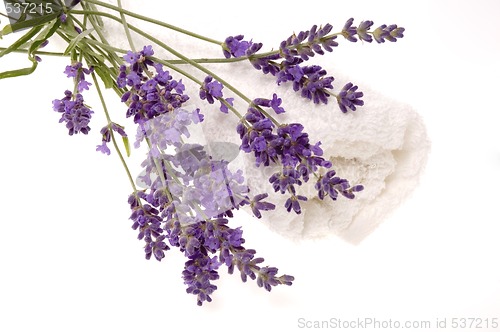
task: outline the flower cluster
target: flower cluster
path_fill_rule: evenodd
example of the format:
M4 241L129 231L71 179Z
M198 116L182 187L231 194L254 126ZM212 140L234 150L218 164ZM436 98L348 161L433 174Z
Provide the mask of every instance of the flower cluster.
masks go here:
M249 199L249 188L245 185L241 170L233 173L228 166L228 162L215 160L210 157L201 145L184 143L184 139L190 136L188 126L202 122L204 117L197 110L190 112L183 109L176 109L139 125L137 138L139 142L147 139L151 147L147 158L142 164L146 171L139 179L147 186L146 190L134 193L128 198L132 213L133 229L140 231L138 238L145 241L145 254L147 259L154 257L160 262L165 256L165 252L172 247L177 247L187 258L182 275L187 288L187 292L197 296L197 304L201 305L206 301L210 302L212 293L218 288L212 283L219 278L218 269L224 265L228 268L228 272L232 274L235 267L239 270L242 280L257 279L258 285L268 290L273 286L292 283L293 277L286 275L278 277L276 268L259 266L264 260L255 256L255 250L245 248L241 228L232 228L228 226L228 218L233 217L232 211L244 205L250 204L255 214L260 218L260 211L273 209L274 205L261 201L268 195L262 194Z
M291 195L284 204L288 212L292 210L298 214L302 213L299 201L307 201L306 197L297 193L296 186L301 186L303 182L307 182L312 174L318 173L320 169L330 169L333 164L322 157L323 151L320 147L321 141L311 145L309 135L304 132L304 127L298 123L277 125L255 107L250 107L245 116L238 124L237 131L242 141L241 148L245 152L254 154L257 167L277 164L282 167L281 171L274 173L269 179L275 192ZM351 188L347 180L342 179L342 183L346 188L333 185L328 187L329 191L350 193L363 190L362 185ZM328 185L316 185L319 197L323 198L323 187ZM354 198L354 195L343 195L349 198ZM336 194L332 193L331 198L336 199Z
M198 305L211 301L212 293L218 288L213 282L219 278L218 269L225 264L231 274L236 266L243 280L256 279L259 286L267 289L280 284L290 285L294 278L287 275L277 277L277 268L260 265L264 260L255 256L255 250L245 248L241 229L228 227L228 218L234 217L232 211L249 204L256 217L261 217L261 211L274 209L274 205L264 201L268 194L262 194L252 197L240 170L232 172L227 161L213 159L200 144L193 144L185 142L190 136L189 127L201 123L204 118L199 109L188 111L180 107L188 98L179 87L179 82L175 81L159 64L151 61L152 49L146 46L140 53L129 52L124 58L129 66L122 66L117 80L120 87L131 87L121 98L130 105L126 116L133 116L138 126L135 147L139 147L146 140L149 148L146 160L142 164L144 171L138 180L147 188L129 195L131 211L132 228L138 231L138 238L144 241L145 258L161 261L170 247L177 247L187 258L182 276L187 287L187 292L197 296ZM215 99L223 100L222 85L211 77L206 77L200 88L200 98L214 104ZM258 103L280 110L280 101L276 96L271 100L262 100ZM157 74L152 77L147 77L147 67L154 67ZM103 130L103 142L110 129L106 126ZM121 127L111 126L111 130L120 132Z
M70 135L81 133L86 134L90 131L89 125L93 112L86 104L85 106L83 95L81 94L84 90L88 90L91 83L85 80L85 75L91 74L93 72L93 68L83 68L82 63L78 62L67 66L64 72L69 78L73 78L75 93L68 90L65 91L65 97L61 99L56 99L52 101L53 110L61 114L60 123L64 122L65 123Z
M150 58L154 53L152 46L145 46L142 51L138 52L129 51L123 58L130 66L122 65L120 71L117 81L118 88L130 88L122 95L121 100L128 105L126 117L133 117L135 123L141 123L157 116L181 107L190 98L184 92L185 88L181 80L173 80L169 72L165 70L161 64L153 62ZM154 76L151 72L151 66L155 69L156 73Z

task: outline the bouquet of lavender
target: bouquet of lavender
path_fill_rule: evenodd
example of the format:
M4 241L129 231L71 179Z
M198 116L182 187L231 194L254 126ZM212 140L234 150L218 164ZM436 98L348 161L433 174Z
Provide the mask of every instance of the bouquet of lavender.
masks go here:
M20 37L9 46L0 49L0 58L13 52L26 54L31 66L0 73L0 79L33 74L44 57L60 56L65 59L60 72L72 81L66 90L53 100L52 107L70 136L89 133L94 126L99 127L101 140L96 143L96 151L105 155L116 154L121 162L131 186L128 202L132 227L143 242L146 259L162 260L168 250L175 247L187 257L182 275L188 293L196 295L198 306L210 301L222 265L231 275L236 269L244 283L249 278L268 291L278 285L291 285L295 278L287 274L279 275L277 268L266 265L253 249L247 248L241 227L233 227L230 221L239 209L248 209L258 219L267 211L281 208L292 214L302 214L301 203L308 199L301 190L304 184L312 183L318 200L355 199L355 194L365 189L361 183L353 183L336 173L334 164L323 156L320 137L310 136L301 123L280 121L281 115L286 112L283 99L275 92L254 96L240 90L206 64L213 63L231 65L237 62L246 62L281 86L288 87L313 104L337 103L340 113L357 112L363 105L363 94L355 84L350 82L338 89L333 86L334 78L321 66L309 63L312 57L334 51L341 41L375 43L394 42L403 37L404 28L393 25L376 25L371 21L355 21L352 17L339 27L326 24L293 34L266 52L263 44L235 33L222 40L217 40L126 10L119 0L114 4L97 0L71 1L53 0L38 2L5 0L6 13L10 21L0 32L0 36L16 34ZM231 143L205 144L199 140L199 127L206 118L214 116L213 112L222 112L226 118L236 119L237 125L231 129L239 141L239 149L253 158L255 167L274 169L264 180L268 191L257 191L248 184L242 170L231 165L233 147ZM180 52L176 47L130 23L131 20L153 24L162 29L168 29L220 49L220 58L191 58ZM135 135L134 148L146 148L141 174L137 177L132 174L127 159L132 152L129 136ZM118 23L128 43L128 49L119 48L108 40L105 32L108 25ZM103 89L113 90L122 104L122 119L111 117ZM93 88L97 93L102 105L87 105L84 97ZM286 196L285 204L279 205L269 200L269 191ZM47 51L43 48L53 40L66 46L58 52ZM107 123L93 124L92 118L94 112L103 112ZM190 100L198 98L206 103L204 108L190 107ZM141 37L142 44L138 45L136 37ZM164 51L170 56L157 56Z

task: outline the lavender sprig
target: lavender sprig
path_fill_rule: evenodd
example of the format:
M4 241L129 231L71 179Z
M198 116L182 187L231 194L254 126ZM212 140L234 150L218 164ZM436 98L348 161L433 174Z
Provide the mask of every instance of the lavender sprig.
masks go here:
M308 181L311 175L318 176L319 169L330 169L333 164L322 157L323 151L320 147L321 142L310 144L309 135L303 131L304 127L300 123L285 124L277 126L271 120L252 106L248 108L247 113L237 127L237 131L242 141L241 148L245 153L253 153L257 167L277 164L282 166L281 171L274 173L269 179L274 191L290 195L285 203L285 207L289 213L292 209L297 215L302 212L299 201L306 201L307 197L297 194L297 187ZM349 182L343 178L343 182L349 187L344 190L350 190ZM354 198L354 195L344 195L348 198ZM360 192L363 187L356 187ZM318 194L322 193L318 186ZM337 190L336 186L331 190Z
M52 101L53 110L61 114L60 123L65 122L70 136L75 134L82 133L86 135L91 129L89 125L93 112L85 103L82 93L84 90L88 90L91 85L91 83L85 80L85 75L91 74L93 72L93 68L83 68L81 61L67 66L66 67L64 72L68 78L73 78L74 84L74 91L72 92L68 90L65 91L65 97L61 99L56 99Z
M311 29L294 34L280 43L279 51L257 54L263 44L245 41L242 35L228 37L223 45L223 51L226 58L232 57L242 57L246 55L254 67L266 74L270 74L276 77L277 84L292 82L293 91L300 92L302 97L312 100L316 104L322 103L327 105L329 96L335 96L342 112L346 113L348 109L355 110L355 106L362 106L362 92L354 92L358 86L352 89L344 87L338 95L332 92L334 77L328 76L326 70L317 65L303 66L303 62L308 60L316 54L322 55L326 52L332 52L334 48L338 46L337 37L340 35L350 42L355 42L359 39L370 43L373 39L378 43L383 43L387 40L393 42L402 37L405 29L396 25L381 25L372 32L373 21L363 21L357 26L352 25L355 19L351 18L346 21L340 33L331 33L333 26L329 23L321 27L313 25Z
M171 111L182 106L189 98L184 92L185 88L181 81L173 80L169 71L165 70L161 64L155 63L148 58L155 54L151 46L145 46L142 51L136 53L129 51L123 58L130 66L120 65L120 72L117 81L118 88L131 88L122 95L121 100L128 105L127 117L133 117L135 123L142 123L157 116ZM155 70L156 74L150 77L149 72L152 66Z

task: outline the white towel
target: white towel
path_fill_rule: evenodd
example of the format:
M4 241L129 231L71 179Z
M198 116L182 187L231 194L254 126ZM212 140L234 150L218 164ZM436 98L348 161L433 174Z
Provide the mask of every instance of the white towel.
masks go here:
M283 206L288 196L278 193L274 193L268 179L278 168L255 168L253 155L241 152L238 158L239 166L243 165L248 183L255 193L266 192L270 194L269 200L278 206L274 211L264 212L262 221L272 230L284 236L296 239L319 238L335 234L352 243L358 243L374 230L392 211L404 201L415 188L424 169L430 148L430 144L422 118L411 106L395 101L365 86L359 87L364 93L365 106L358 108L357 112L342 113L338 108L333 97L328 105L315 105L301 97L288 86L275 87L271 77L254 78L251 74L252 80L237 82L242 89L259 93L255 97L270 97L275 90L283 100L286 113L276 116L282 123L299 122L303 124L312 142L321 141L325 159L331 160L338 176L348 179L352 185L362 184L366 189L356 194L356 198L352 200L340 196L336 202L327 197L320 201L314 188L314 178L300 187L300 193L308 197L308 202L301 202L303 212L299 216L293 212L288 213ZM221 130L223 121L227 121L227 115L212 113L207 115L204 127L206 140L225 141L239 143L232 123L230 130ZM348 81L336 72L336 86L340 87ZM224 73L231 74L231 68L226 68Z

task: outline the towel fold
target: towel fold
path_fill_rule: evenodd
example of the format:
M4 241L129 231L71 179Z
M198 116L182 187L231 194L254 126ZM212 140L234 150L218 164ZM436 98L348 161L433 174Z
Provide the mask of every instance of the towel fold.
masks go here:
M258 88L252 88L254 81L249 81L246 88L263 94L264 86L272 91L277 90L279 95L284 101L286 113L275 116L282 123L298 122L304 125L312 143L319 140L324 151L323 157L331 161L338 175L349 180L351 185L362 184L365 188L362 192L356 193L356 198L351 200L340 196L335 202L328 197L321 201L317 196L313 179L298 188L299 193L307 197L309 201L301 202L302 213L298 215L293 212L288 213L283 206L288 196L274 192L268 179L280 167L255 167L255 160L251 154L240 153L233 165L244 169L245 176L254 193L270 193L269 200L278 206L275 210L263 213L262 221L272 230L286 237L297 239L320 238L335 234L352 243L359 243L368 235L402 203L416 187L426 164L430 144L422 118L411 106L395 101L363 85L365 106L359 107L356 112L342 113L335 104L334 98L328 105L314 105L308 100L302 98L289 87L274 87L263 78L259 81ZM227 115L221 114L210 114L202 126L207 140L212 140L239 143L234 130L223 130ZM336 72L337 87L348 81ZM257 96L269 97L269 93Z

